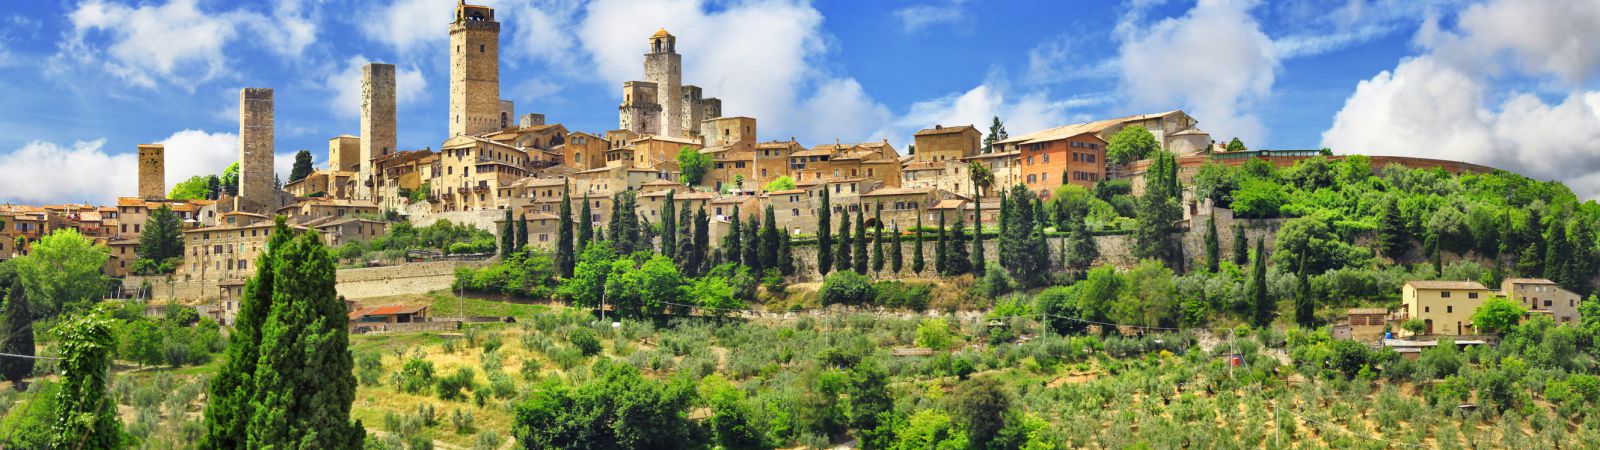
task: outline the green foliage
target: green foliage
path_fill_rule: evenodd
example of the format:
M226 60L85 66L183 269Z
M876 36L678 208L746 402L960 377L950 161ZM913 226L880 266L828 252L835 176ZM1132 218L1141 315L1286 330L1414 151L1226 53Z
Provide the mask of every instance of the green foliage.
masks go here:
M1182 218L1180 182L1178 178L1176 156L1170 152L1160 151L1156 153L1145 178L1146 186L1144 196L1139 199L1137 212L1138 220L1134 233L1134 255L1142 259L1148 258L1160 260L1176 267L1181 267L1181 249L1172 235L1176 230L1176 224Z
M1120 130L1109 139L1106 148L1106 156L1108 164L1117 165L1123 165L1146 158L1161 149L1160 145L1149 131L1141 126L1128 126Z
M10 381L18 392L25 389L24 378L32 374L35 366L35 360L27 357L35 354L34 319L25 290L19 277L12 275L5 277L11 279L0 306L0 353L23 356L7 357L0 357L0 379Z
M24 256L13 259L10 263L15 269L25 288L33 314L37 317L51 317L74 308L83 308L102 297L108 288L108 280L102 271L111 252L105 246L96 244L72 228L63 228L53 231L32 244L29 252Z
M1312 274L1318 274L1337 268L1365 266L1369 264L1372 256L1370 249L1353 245L1335 234L1324 219L1317 217L1302 217L1287 221L1278 231L1275 240L1274 264L1288 272L1299 272L1301 268L1301 256L1303 252L1306 271Z
M693 186L700 185L705 175L709 169L712 162L711 156L700 152L688 146L683 146L679 151L676 157L680 172L680 182L686 185Z
M585 356L593 356L598 354L603 350L597 334L593 329L582 327L578 327L569 332L567 337L570 343L576 348Z
M665 449L690 447L691 427L686 415L693 396L692 383L666 383L643 377L631 365L603 363L596 366L594 379L576 387L569 387L550 381L533 391L527 400L516 406L513 433L525 448L570 449L617 448Z
M1269 326L1276 314L1276 304L1267 285L1267 275L1264 239L1257 241L1256 249L1254 253L1250 282L1247 287L1251 301L1252 317L1252 323L1259 327Z
M205 416L206 433L198 445L204 449L245 448L249 435L248 425L252 412L251 398L254 391L254 380L264 333L263 326L267 321L275 300L273 287L278 255L295 237L281 217L276 222L269 236L267 251L261 253L256 262L256 273L245 285L223 364L211 381Z
M107 379L116 343L111 321L103 308L92 312L63 319L51 332L59 338L60 361L57 370L61 380L55 399L55 421L51 431L50 448L76 448L105 449L120 448L121 424L117 418L115 401L108 398Z
M830 196L827 189L822 189L820 204L817 214L817 253L816 268L820 276L826 276L832 270L834 261L832 236L831 235L831 215Z
M1233 201L1233 194L1240 186L1243 177L1236 168L1212 162L1207 162L1198 169L1194 176L1194 180L1197 197L1212 199L1214 207L1230 208Z
M790 177L786 175L782 175L763 186L762 190L765 192L776 192L796 189L795 181Z
M1503 332L1509 330L1519 322L1526 311L1525 307L1502 296L1494 296L1481 304L1472 314L1472 322L1475 329L1487 332Z
M1237 137L1233 137L1230 141L1226 146L1226 151L1231 152L1245 151L1249 149L1244 145L1244 143Z
M434 384L435 376L435 370L433 365L429 360L419 357L411 357L405 359L400 372L395 373L392 380L396 387L402 392L417 394L424 393Z
M300 180L310 175L313 171L313 155L307 150L302 149L296 152L288 181L292 183Z
M1235 216L1243 218L1267 218L1278 217L1280 210L1290 200L1281 185L1257 178L1247 178L1241 182L1239 188L1233 192L1233 199L1231 203Z
M167 198L173 200L198 200L210 198L210 192L209 177L201 175L196 175L178 183L169 191Z
M498 293L517 298L532 299L547 299L555 288L556 269L550 253L540 250L515 252L494 264L478 268L462 266L456 268L452 289L480 293Z
M984 137L981 152L986 154L993 152L993 145L997 142L1002 141L1008 138L1008 134L1003 123L998 116L994 116L988 132Z
M926 318L919 321L916 331L915 343L920 347L929 348L935 350L947 350L953 347L955 340L948 324L945 320L936 318Z
M474 381L474 371L469 367L462 366L444 376L437 378L436 383L437 395L442 400L451 401L464 400L477 388Z
M569 187L565 183L563 187L561 204L558 217L558 229L554 263L558 276L564 278L572 276L572 272L576 261L574 238L574 220ZM670 234L664 234L663 240L664 244L672 239ZM670 227L669 222L663 222L664 226ZM669 213L667 219L676 218ZM668 251L668 257L672 253Z
M819 292L820 301L825 305L841 304L848 305L864 305L876 298L877 294L876 289L868 278L864 275L850 271L841 271L826 276Z
M731 314L746 307L746 303L735 296L733 288L725 277L708 275L698 279L687 288L687 299L705 308L708 314L721 316Z
M992 377L970 379L959 386L953 397L954 411L964 424L970 448L990 448L1006 424L1012 405L1011 395Z

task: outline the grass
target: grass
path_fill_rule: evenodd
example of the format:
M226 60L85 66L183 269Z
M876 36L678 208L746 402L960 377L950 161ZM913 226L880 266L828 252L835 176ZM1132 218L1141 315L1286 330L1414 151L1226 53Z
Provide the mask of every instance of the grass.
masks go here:
M522 318L529 317L535 314L548 311L550 307L546 305L500 301L467 297L458 297L448 292L435 292L428 294L430 313L436 317L459 317L464 315L471 317L502 317L509 316Z

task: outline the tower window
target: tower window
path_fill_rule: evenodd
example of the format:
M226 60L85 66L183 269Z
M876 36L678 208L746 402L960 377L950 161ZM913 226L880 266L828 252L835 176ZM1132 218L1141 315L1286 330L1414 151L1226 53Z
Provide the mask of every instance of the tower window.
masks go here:
M486 52L486 47L484 44L480 44L480 53L482 53Z

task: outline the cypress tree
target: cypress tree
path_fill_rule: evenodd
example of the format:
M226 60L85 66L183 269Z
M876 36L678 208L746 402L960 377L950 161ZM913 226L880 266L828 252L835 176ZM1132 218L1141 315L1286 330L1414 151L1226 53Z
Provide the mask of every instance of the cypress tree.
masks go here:
M661 254L669 258L675 258L676 254L676 221L677 217L675 209L674 190L668 189L665 195L665 200L661 210L662 224Z
M1220 260L1219 238L1216 226L1215 215L1211 214L1208 219L1207 231L1204 237L1204 241L1206 257L1206 265L1208 272L1215 273L1219 272Z
M502 228L502 233L500 237L501 244L499 251L501 258L508 258L515 247L516 240L515 237L515 224L513 219L512 210L506 209L504 217L504 224Z
M750 267L753 273L759 274L765 267L761 266L762 261L760 257L759 248L763 245L760 241L758 230L759 224L757 217L753 213L748 215L741 231L742 252L741 259L745 265Z
M1594 229L1588 221L1580 217L1574 220L1570 237L1567 246L1569 250L1566 272L1570 288L1581 296L1586 296L1592 293L1593 288L1592 281L1595 271L1594 251L1595 241Z
M1436 276L1442 274L1442 252L1440 248L1440 237L1436 234L1432 234L1428 237L1429 243L1429 248L1434 272Z
M835 270L842 271L851 270L853 261L851 257L851 253L850 214L847 208L843 213L840 223L838 233L839 237L834 257L836 258L835 265Z
M986 269L986 264L985 251L983 245L983 229L981 221L981 208L977 208L978 204L975 200L974 219L974 230L971 242L972 248L970 254L970 263L967 264L968 269L961 272L964 273L969 271L977 275L982 275ZM963 222L962 218L958 218L956 225L958 228L962 227Z
M589 199L585 194L581 211L581 215L578 219L577 237L575 254L580 253L587 248L588 243L593 239L593 217Z
M1524 244L1523 257L1519 264L1519 270L1526 270L1522 276L1535 277L1543 277L1545 268L1543 264L1546 251L1546 241L1543 233L1544 229L1542 214L1540 208L1536 206L1528 209L1529 216L1524 224L1522 231L1523 236L1521 240ZM1532 254L1527 254L1530 249Z
M1097 246L1091 234L1086 228L1082 218L1076 218L1068 223L1069 231L1065 244L1068 254L1065 264L1068 269L1073 272L1075 276L1088 269L1099 255ZM1239 248L1243 251L1247 245L1241 244Z
M515 238L515 244L514 249L520 251L526 249L528 242L528 229L526 215L524 214L518 214Z
M925 268L925 260L923 248L923 241L920 236L923 230L920 212L917 217L916 227L914 234L915 245L913 249L913 253L911 265L912 272L920 275Z
M871 267L874 272L882 272L884 265L884 255L881 214L881 204L877 204L875 215L876 226L873 230L873 251L870 263Z
M1257 240L1252 269L1252 279L1249 287L1254 311L1254 322L1257 327L1265 327L1270 325L1276 312L1276 306L1270 297L1268 290L1266 272L1266 256L1264 246L1264 238Z
M1382 254L1395 261L1399 261L1409 249L1411 238L1406 232L1404 221L1399 211L1397 201L1388 201L1379 222L1379 249Z
M0 352L16 355L35 356L35 343L31 309L20 276L13 275L11 284L4 298L3 309L0 309ZM0 378L11 382L17 392L25 391L27 387L24 379L34 371L35 359L25 357L0 357Z
M1564 220L1553 217L1549 226L1546 250L1543 266L1545 277L1563 286L1569 286L1566 270L1568 267L1567 260L1570 243L1568 241Z
M575 264L575 257L572 209L570 195L568 187L564 185L558 221L558 232L555 262L559 275L563 278L571 277Z
M706 250L696 247L694 242L695 234L694 227L695 223L693 215L689 208L686 207L678 211L677 229L675 233L677 241L675 247L676 254L674 260L682 273L691 274L698 267L698 263L692 260L696 255L701 254Z
M743 242L741 221L739 213L739 205L734 205L731 216L729 217L728 232L724 237L722 245L727 262L748 264L743 259Z
M709 270L709 260L704 256L705 249L709 248L709 219L702 204L699 208L695 216L695 226L693 244L697 252L691 259L694 269L688 273L692 276L698 276L705 273Z
M794 258L792 252L792 237L786 229L779 240L780 244L778 253L779 255L777 263L781 275L786 276L792 276L795 272Z
M825 277L831 270L833 266L833 261L831 231L831 209L828 190L824 184L821 190L821 201L817 216L817 257L816 266L820 276Z
M899 274L903 267L903 252L901 244L901 234L897 224L894 224L890 237L890 265L891 271L895 274Z
M1303 327L1309 328L1315 323L1315 301L1313 297L1307 265L1307 247L1302 247L1299 257L1299 271L1295 310L1296 322Z
M855 234L853 240L854 246L853 251L853 270L860 274L864 275L869 274L868 269L868 264L869 256L867 252L867 245L866 228L864 224L866 210L866 206L858 204L859 210L855 217Z
M243 288L233 330L229 335L229 343L221 366L211 381L207 406L204 411L206 431L199 444L201 449L226 449L247 448L248 424L252 414L251 397L255 390L256 367L260 357L264 325L274 305L274 268L277 264L278 254L294 238L283 217L279 216L270 235L266 249L257 259L255 276L248 280Z
M262 338L254 378L253 413L249 422L248 448L295 448L358 449L362 447L365 433L360 422L351 422L350 413L356 390L352 358L348 348L348 310L335 291L335 263L316 233L303 233L278 251L278 258L273 265L274 279L272 308L261 328Z
M945 225L945 217L942 211L940 215L938 236L936 241L935 256L935 273L942 276L947 274L947 265L946 256L947 239Z
M947 254L945 264L949 276L961 275L972 272L970 256L967 251L966 245L970 239L966 236L965 231L964 217L958 216L957 220L951 229L949 238L946 247Z
M1234 233L1233 258L1235 265L1241 268L1249 263L1248 256L1249 255L1248 244L1244 227L1240 225L1234 225L1233 228Z
M769 203L765 209L764 218L759 236L760 246L758 251L762 269L779 267L780 251L782 238L779 233L775 217L775 211Z
M108 449L121 448L121 426L116 415L116 401L108 398L107 380L116 342L112 321L102 310L67 319L54 328L54 334L60 337L61 360L57 369L61 381L55 400L55 418L51 430L50 449Z

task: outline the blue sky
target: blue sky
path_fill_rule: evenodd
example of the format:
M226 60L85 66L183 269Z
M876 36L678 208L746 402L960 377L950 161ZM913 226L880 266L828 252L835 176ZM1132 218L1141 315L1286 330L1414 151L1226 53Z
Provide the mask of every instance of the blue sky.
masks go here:
M1600 194L1600 6L1592 0L1313 0L1270 2L1242 0L1160 1L890 0L870 1L736 0L481 0L495 8L502 25L501 93L522 113L539 112L575 131L615 129L621 82L641 78L645 38L661 26L678 35L686 81L723 100L725 115L756 116L761 140L796 138L803 144L888 139L902 150L915 130L937 124L983 124L998 114L1013 135L1073 122L1172 109L1188 110L1218 140L1240 135L1253 148L1334 148L1336 152L1420 156L1463 160L1515 170L1537 178L1564 180L1586 198ZM357 132L359 66L368 60L398 65L401 148L437 147L445 138L448 75L447 28L453 0L293 0L246 2L211 0L44 0L12 3L0 20L0 202L105 202L134 191L134 145L158 141L168 145L168 185L193 175L216 172L236 158L238 88L275 88L280 172L286 173L294 150L310 149L323 166L329 137Z

